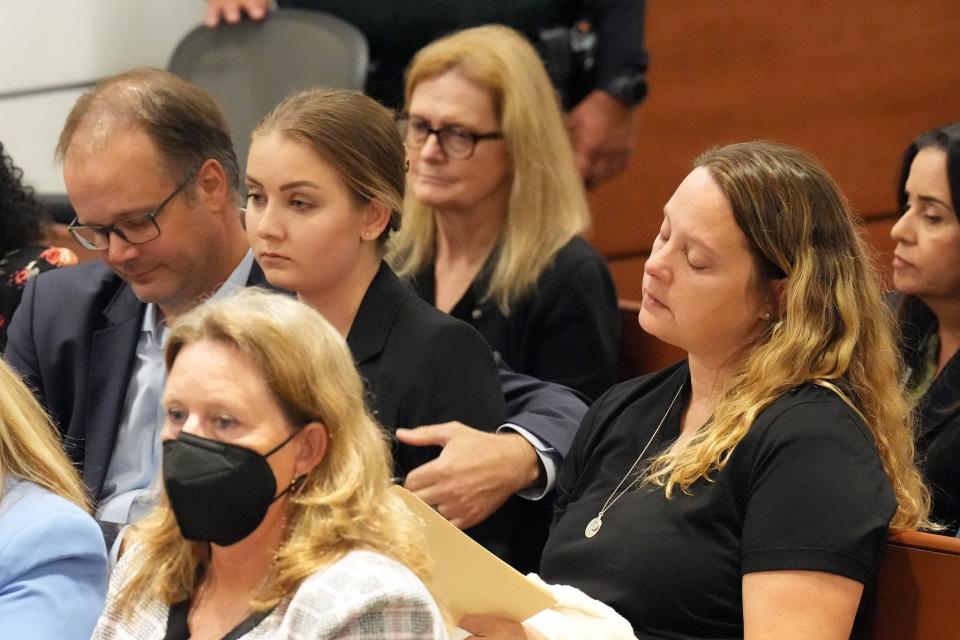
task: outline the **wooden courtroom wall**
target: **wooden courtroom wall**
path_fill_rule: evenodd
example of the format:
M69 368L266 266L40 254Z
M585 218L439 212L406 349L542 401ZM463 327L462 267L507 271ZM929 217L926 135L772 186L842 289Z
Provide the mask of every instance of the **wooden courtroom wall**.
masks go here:
M777 0L647 0L646 44L651 56L649 97L639 110L635 156L626 172L591 193L594 218L593 242L610 261L620 298L639 299L643 263L661 220L663 206L701 151L718 144L764 138L803 147L821 159L867 222L869 234L879 251L891 248L887 235L896 206L894 192L900 154L916 133L960 118L960 4L955 0Z
M917 132L960 118L960 3L955 0L779 0L771 3L765 0L647 0L646 43L651 56L648 99L640 108L635 155L628 170L591 193L594 220L593 243L608 257L621 298L639 299L642 265L661 221L662 207L700 152L714 145L759 138L794 144L816 154L838 181L866 222L867 230L878 251L890 250L888 234L895 208L895 184L901 152ZM890 256L880 256L884 267Z

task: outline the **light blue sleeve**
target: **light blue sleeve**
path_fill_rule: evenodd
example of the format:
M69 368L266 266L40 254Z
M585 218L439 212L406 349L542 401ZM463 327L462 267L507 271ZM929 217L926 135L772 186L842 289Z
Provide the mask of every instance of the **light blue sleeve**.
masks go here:
M105 545L100 529L92 518L66 501L56 505L43 501L47 508L38 516L35 509L23 510L16 509L0 518L0 636L7 638L29 638L37 640L88 640L103 608L107 585L107 562Z

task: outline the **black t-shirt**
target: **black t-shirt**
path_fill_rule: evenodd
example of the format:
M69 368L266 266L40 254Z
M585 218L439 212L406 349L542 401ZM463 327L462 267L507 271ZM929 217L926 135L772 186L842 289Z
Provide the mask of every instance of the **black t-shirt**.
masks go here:
M723 470L693 484L690 496L677 491L669 501L660 487L645 486L628 491L604 515L602 529L589 540L583 532L641 452L680 386L685 388L647 452L650 458L665 450L678 436L682 409L689 390L687 364L682 362L665 370L615 386L589 409L559 476L556 520L543 554L541 574L547 582L569 584L610 605L630 621L638 638L732 638L743 637L741 579L743 573L772 570L812 570L842 575L869 585L897 502L869 432L855 412L831 390L807 384L785 394L760 413Z

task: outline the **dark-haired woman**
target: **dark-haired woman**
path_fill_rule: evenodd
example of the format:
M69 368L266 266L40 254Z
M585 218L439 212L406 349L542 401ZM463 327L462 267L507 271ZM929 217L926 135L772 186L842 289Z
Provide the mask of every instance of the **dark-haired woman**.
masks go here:
M960 525L960 359L957 355L960 344L960 223L956 214L960 208L960 122L922 133L905 152L898 192L901 216L890 233L896 244L893 262L893 284L898 293L897 308L901 326L903 356L908 366L907 387L916 402L918 447L922 467L933 496L931 519L946 526L942 533L955 535Z
M77 258L70 249L45 246L42 241L46 219L44 208L34 197L32 189L22 184L22 171L15 165L0 142L0 351L5 347L7 327L18 304L27 281L37 274L54 268L76 264Z

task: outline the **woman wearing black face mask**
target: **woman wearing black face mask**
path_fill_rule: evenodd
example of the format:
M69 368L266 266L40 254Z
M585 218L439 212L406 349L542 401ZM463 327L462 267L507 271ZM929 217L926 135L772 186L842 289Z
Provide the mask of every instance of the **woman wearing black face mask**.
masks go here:
M420 578L425 562L413 517L389 491L391 458L382 432L364 409L363 388L345 343L319 314L293 299L248 289L225 301L212 301L179 319L167 341L163 478L167 496L157 511L133 529L128 548L113 577L107 606L93 637L167 640L193 638L446 638L442 617Z

